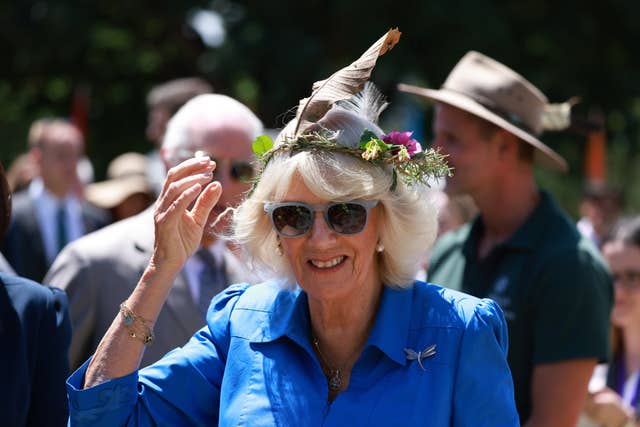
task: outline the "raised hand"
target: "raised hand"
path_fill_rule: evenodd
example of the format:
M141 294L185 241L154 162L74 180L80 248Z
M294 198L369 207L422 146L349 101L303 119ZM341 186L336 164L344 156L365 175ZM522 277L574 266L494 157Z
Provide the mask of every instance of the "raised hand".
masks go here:
M209 213L218 201L222 190L219 182L211 182L216 163L205 157L200 157L187 160L169 170L154 212L155 236L154 252L151 262L156 268L169 269L177 272L200 244Z

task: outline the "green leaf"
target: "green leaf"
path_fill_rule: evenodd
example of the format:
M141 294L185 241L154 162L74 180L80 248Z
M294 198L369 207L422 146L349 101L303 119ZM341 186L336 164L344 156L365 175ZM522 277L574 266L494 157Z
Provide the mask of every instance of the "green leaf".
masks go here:
M259 158L263 156L267 152L272 149L274 144L272 139L267 135L261 135L254 140L252 144L252 148L255 155Z
M360 138L360 147L361 149L365 149L366 144L370 142L373 139L377 139L377 136L371 131L367 129L365 129Z
M389 150L393 146L386 143L382 140L378 138L376 134L366 128L361 136L359 147L360 149L371 152L375 151L378 152L383 153Z

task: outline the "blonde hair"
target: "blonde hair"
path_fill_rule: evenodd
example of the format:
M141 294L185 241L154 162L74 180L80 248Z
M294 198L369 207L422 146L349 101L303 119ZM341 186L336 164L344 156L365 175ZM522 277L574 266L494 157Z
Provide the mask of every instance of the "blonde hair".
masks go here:
M318 198L333 201L344 201L360 199L378 199L381 212L379 223L374 225L379 228L380 241L384 246L384 251L378 255L380 278L385 285L398 288L409 287L413 282L422 260L435 239L437 228L437 209L423 193L399 182L392 192L393 177L391 168L378 166L347 154L323 151L301 151L293 153L280 153L274 156L263 171L259 182L252 193L234 212L234 239L244 247L249 261L256 267L271 269L275 274L286 277L291 283L295 282L291 268L285 257L277 255L278 238L264 209L265 203L283 201L293 180L302 179L307 188ZM359 137L366 128L381 136L382 132L374 123L364 120L355 113L334 107L314 127L337 132L337 142L350 147L358 143ZM275 143L281 143L295 126L293 122L288 124L278 137Z

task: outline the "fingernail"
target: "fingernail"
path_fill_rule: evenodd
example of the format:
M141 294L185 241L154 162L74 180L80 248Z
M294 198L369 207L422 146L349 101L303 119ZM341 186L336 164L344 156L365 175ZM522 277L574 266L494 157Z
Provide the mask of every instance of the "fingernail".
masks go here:
M206 171L208 172L203 172L201 175L202 178L207 178L207 179L212 177L213 176L213 172L211 171Z

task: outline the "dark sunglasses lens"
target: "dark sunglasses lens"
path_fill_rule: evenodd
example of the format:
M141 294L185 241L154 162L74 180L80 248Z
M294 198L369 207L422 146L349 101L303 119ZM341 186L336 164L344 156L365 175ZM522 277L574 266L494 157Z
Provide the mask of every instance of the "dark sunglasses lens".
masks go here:
M246 182L250 181L253 177L253 168L251 164L244 162L236 162L232 164L230 173L233 178L240 181Z
M307 232L311 226L313 221L313 214L307 207L292 205L287 205L276 208L272 213L272 221L277 231L283 236L292 237L301 235Z
M365 207L354 203L341 203L330 206L327 212L327 216L331 227L338 233L345 234L355 234L361 232L365 227L367 220L367 211Z

